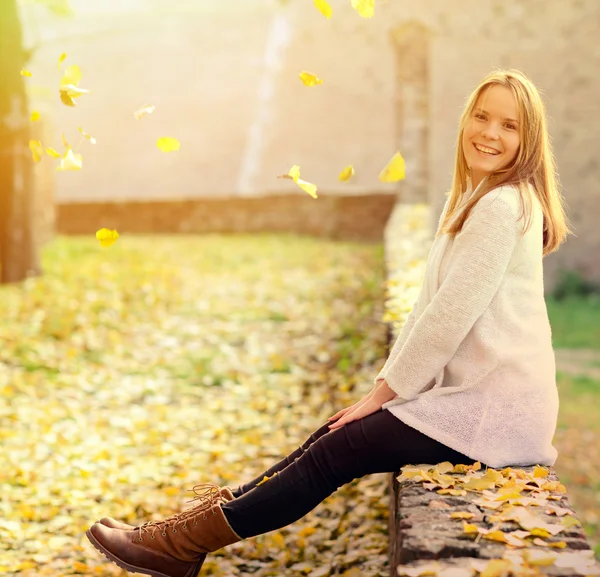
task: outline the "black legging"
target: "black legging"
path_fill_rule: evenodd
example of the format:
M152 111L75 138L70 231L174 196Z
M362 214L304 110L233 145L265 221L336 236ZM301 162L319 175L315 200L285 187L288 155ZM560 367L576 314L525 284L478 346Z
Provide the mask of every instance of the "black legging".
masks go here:
M442 444L405 424L387 410L380 410L362 419L351 422L336 430L330 430L327 423L314 432L301 447L249 483L241 486L233 492L236 498L222 505L222 509L233 530L241 537L247 538L284 527L301 518L344 484L369 474L398 471L403 466L409 464L435 464L446 461L456 464L472 464L476 461ZM258 487L257 484L266 476L271 477L275 472L279 473Z

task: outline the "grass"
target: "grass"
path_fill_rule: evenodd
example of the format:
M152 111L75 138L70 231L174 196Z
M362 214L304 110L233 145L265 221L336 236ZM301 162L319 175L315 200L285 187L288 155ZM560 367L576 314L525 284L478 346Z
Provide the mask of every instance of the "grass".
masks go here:
M570 297L561 301L551 298L545 299L552 328L554 348L584 348L600 350L600 298L596 297L580 298Z
M580 519L596 558L600 560L600 468L600 381L585 374L591 363L581 363L581 374L570 374L557 370L557 383L560 401L557 429L553 444L560 454L554 468L558 476L567 488L570 503ZM576 298L572 297L559 301L551 298L546 299L555 348L592 349L600 351L600 298Z

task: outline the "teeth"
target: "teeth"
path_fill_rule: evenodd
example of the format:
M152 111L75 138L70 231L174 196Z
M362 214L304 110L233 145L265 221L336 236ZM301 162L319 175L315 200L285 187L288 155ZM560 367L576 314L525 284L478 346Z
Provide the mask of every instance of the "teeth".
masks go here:
M476 149L480 150L482 152L494 155L499 154L499 152L492 149L475 144Z

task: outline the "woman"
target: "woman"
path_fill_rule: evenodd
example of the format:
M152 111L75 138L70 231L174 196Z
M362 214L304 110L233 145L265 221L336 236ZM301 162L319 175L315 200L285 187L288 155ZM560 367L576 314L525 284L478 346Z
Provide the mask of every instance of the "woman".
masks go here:
M429 255L421 293L370 393L354 405L336 413L296 451L246 485L234 490L208 483L196 506L165 520L132 527L104 517L85 533L95 547L124 569L157 577L197 577L207 553L243 539L281 528L304 516L342 485L368 474L397 471L406 464L450 462L468 464L479 461L490 467L554 465L558 451L551 445L557 423L558 401L550 326L543 293L542 257L557 250L570 232L556 182L554 162L546 127L545 108L535 85L518 70L507 70L490 73L469 97L460 121L453 183Z

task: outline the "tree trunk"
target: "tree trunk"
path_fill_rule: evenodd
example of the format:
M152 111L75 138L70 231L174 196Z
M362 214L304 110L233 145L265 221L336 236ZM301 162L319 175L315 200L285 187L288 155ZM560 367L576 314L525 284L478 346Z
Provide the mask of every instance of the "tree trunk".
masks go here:
M41 273L38 253L33 237L33 209L34 183L33 162L29 148L30 129L28 115L28 103L24 80L19 71L26 66L27 56L22 43L22 32L16 0L0 0L0 95L0 284L20 281L33 274Z

